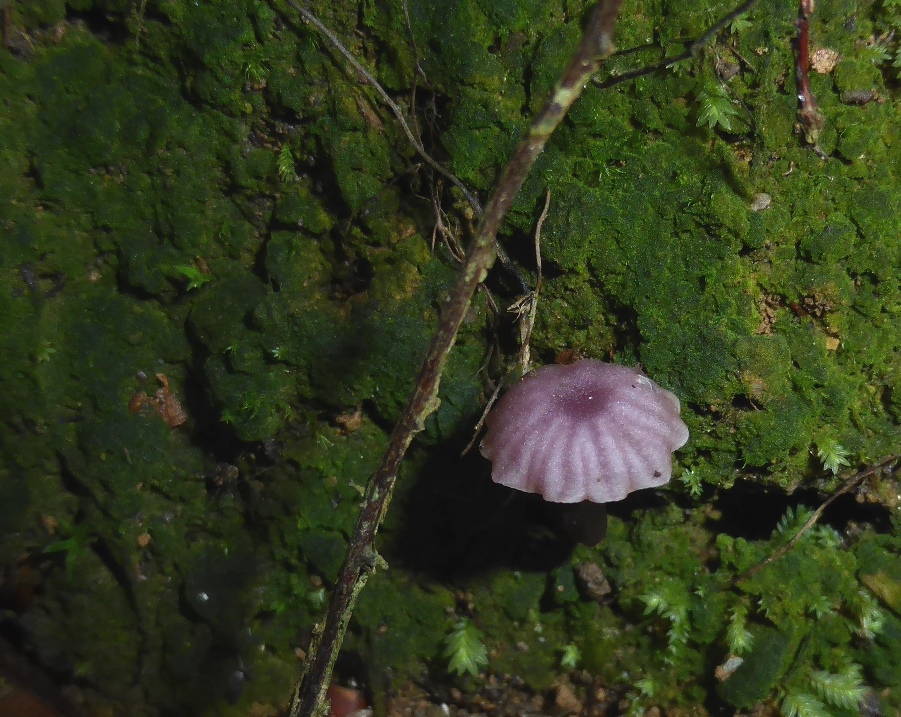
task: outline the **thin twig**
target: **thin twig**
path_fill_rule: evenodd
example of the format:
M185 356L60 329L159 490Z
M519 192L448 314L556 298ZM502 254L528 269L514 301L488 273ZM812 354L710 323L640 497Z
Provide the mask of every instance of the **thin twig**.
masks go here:
M424 81L428 84L428 79L421 65L417 45L415 39L409 14L408 1L403 0L402 6L405 20L405 24L408 34L414 59L414 63L417 73L421 75ZM414 79L414 94L415 92L415 77Z
M462 193L478 216L482 216L482 209L478 200L457 177L447 170L429 155L418 138L410 128L402 109L388 94L375 78L355 57L332 31L319 20L317 16L294 0L287 0L288 5L301 15L305 21L313 25L320 33L326 37L364 79L375 89L389 107L397 119L408 139L422 159L435 171L446 178Z
M536 317L538 295L540 291L543 279L540 246L542 228L549 212L551 196L550 189L546 194L545 204L536 225L535 242L537 273L536 287L511 306L507 311L514 311L520 314L521 343L519 365L522 376L529 371L530 358L529 345ZM500 380L497 384L478 421L474 428L472 437L470 441L461 453L461 457L467 455L475 444L483 426L504 384L504 380ZM505 376L505 379L514 370L512 366ZM523 314L527 314L526 318L522 318Z
M411 121L414 127L416 136L421 138L421 132L416 115L417 97L417 74L422 76L424 82L428 83L428 79L420 63L420 58L417 45L410 18L408 4L407 0L403 0L402 5L405 23L411 48L413 55L415 71L412 78L410 92L410 105Z
M462 458L467 455L472 449L477 441L482 428L486 420L504 385L503 381L498 381L479 419L474 428L472 437L467 445L460 454Z
M310 11L300 5L294 0L287 0L288 4L330 41L333 45L351 64L354 68L378 93L389 107L397 119L409 141L420 156L432 169L452 183L463 194L479 220L483 217L483 210L478 200L455 175L441 165L428 154L418 136L411 129L402 108L392 100L386 91L375 78L355 57L344 45L337 36ZM502 264L512 275L525 291L527 285L501 246L497 244L496 249L498 257Z
M293 692L289 714L293 717L312 717L324 714L325 694L338 653L357 598L375 568L385 564L375 550L375 537L387 510L401 462L414 436L423 429L424 421L438 406L438 392L441 374L476 289L484 279L495 258L495 237L535 160L601 63L614 49L612 36L622 0L601 0L594 8L581 40L548 102L537 116L505 168L479 225L456 283L443 303L440 321L412 394L392 434L380 466L369 480L360 514L330 600L324 621L316 630L307 656L304 675Z
M668 69L680 62L689 59L694 56L713 38L733 21L747 12L756 4L757 0L747 0L724 16L713 25L701 36L695 40L680 54L666 59L656 64L646 66L612 76L604 80L596 79L593 82L596 86L603 89L612 87L621 83L649 75L662 70Z
M547 189L544 207L536 224L535 241L535 248L537 271L536 287L527 297L528 310L520 328L521 334L521 342L519 362L522 373L526 374L530 369L530 344L537 313L538 298L543 282L542 262L540 249L541 233L543 226L549 212L551 200L551 192Z
M746 580L759 572L768 565L779 559L789 552L798 542L818 521L824 512L837 498L853 489L865 478L878 472L892 463L901 460L901 456L897 455L885 459L874 465L854 475L845 484L818 507L799 530L786 544L759 563L753 566L733 580L733 584Z

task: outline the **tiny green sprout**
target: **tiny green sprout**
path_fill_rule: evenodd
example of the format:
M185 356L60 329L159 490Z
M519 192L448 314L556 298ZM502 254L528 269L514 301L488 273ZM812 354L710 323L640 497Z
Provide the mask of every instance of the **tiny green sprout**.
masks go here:
M681 482L683 483L688 490L689 494L692 498L699 498L703 492L702 482L700 476L696 474L692 469L684 472L680 477Z
M824 595L820 594L813 597L808 607L809 612L816 616L817 619L821 619L825 616L833 611L833 603Z
M257 395L253 395L247 397L242 405L241 410L247 413L251 419L256 417L264 404L264 400L263 397Z
M885 621L885 616L874 599L866 592L860 591L859 595L863 603L860 619L860 626L857 632L862 636L868 639L872 640L882 631Z
M635 685L644 697L652 698L658 690L658 684L652 677L645 677L636 681Z
M571 643L563 647L560 663L561 667L565 669L575 669L578 665L581 659L581 655L580 651L576 645Z
M834 440L830 439L818 444L817 449L817 455L826 470L832 472L835 476L843 466L848 467L850 463L847 458L849 452Z
M736 655L740 655L745 653L750 650L753 645L753 635L747 628L747 609L743 606L736 606L732 611L729 625L727 631L727 640L730 652Z
M228 409L224 409L221 414L220 417L221 422L230 425L236 425L238 418L234 411Z
M803 506L798 506L797 509L789 506L785 513L779 521L775 530L775 533L779 534L796 533L812 515L812 510Z
M710 128L718 126L728 132L732 132L732 125L731 118L740 114L733 105L732 101L726 91L720 84L712 83L698 94L698 99L700 103L700 109L697 124L698 128L705 124Z
M294 157L289 145L285 144L281 149L277 158L277 169L279 177L285 183L297 181L299 178L294 169Z
M885 620L885 616L880 610L876 609L865 613L861 616L860 625L858 632L862 636L872 640L883 630Z
M173 268L180 277L188 280L187 288L189 291L200 288L211 280L211 276L202 272L196 267L192 265L180 265Z
M688 616L688 595L677 587L675 581L659 585L657 591L650 591L640 596L640 600L646 604L645 615L656 614L665 618L670 622L670 628L667 633L670 655L666 658L666 662L674 663L688 641L690 634L690 626Z
M659 593L653 592L649 592L640 596L640 599L645 603L646 607L644 614L649 615L655 613L662 615L666 614L669 607L668 603L664 597Z
M487 650L482 639L481 633L468 619L460 619L446 639L446 647L443 654L448 660L448 670L452 673L459 675L468 674L475 676L481 668L487 666L488 662Z
M324 433L319 433L316 437L316 443L321 449L326 450L330 448L334 445L333 441L328 438Z
M324 587L320 587L320 588L308 591L306 597L310 605L317 609L323 607L327 600L327 595Z
M259 62L251 60L249 60L244 63L243 74L245 81L258 84L265 79L265 70Z
M753 23L743 15L734 19L729 25L729 29L732 34L739 34L743 31L751 27Z
M52 355L56 353L57 349L53 348L51 343L46 340L41 340L35 353L35 359L37 363L42 363L50 361Z
M80 523L70 528L69 537L50 544L44 547L43 554L65 553L65 566L67 578L71 579L77 562L88 554L95 540L95 533L84 523Z
M869 61L876 66L881 65L892 59L892 55L885 41L880 41L867 46L860 52L860 57Z
M677 76L683 76L689 73L694 63L694 58L687 58L685 59L677 60L670 63L666 66Z

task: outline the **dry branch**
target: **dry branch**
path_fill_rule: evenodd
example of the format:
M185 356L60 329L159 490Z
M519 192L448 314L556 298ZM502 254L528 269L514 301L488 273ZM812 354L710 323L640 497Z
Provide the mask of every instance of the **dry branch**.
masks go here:
M601 63L614 49L612 37L622 0L601 0L593 10L580 42L549 100L536 117L505 168L492 198L485 210L456 283L443 304L439 325L423 365L414 390L393 432L380 466L368 482L359 518L330 599L325 619L315 632L305 666L305 671L292 696L290 717L317 717L325 713L325 694L338 653L357 598L373 570L385 564L375 550L375 538L389 504L401 461L414 436L421 431L425 420L437 407L440 376L475 291L495 259L495 238L525 178L550 137ZM324 34L329 31L307 11L289 0L292 7ZM421 146L403 119L402 124L418 151ZM359 72L364 70L348 52L344 54ZM383 95L392 108L399 107Z

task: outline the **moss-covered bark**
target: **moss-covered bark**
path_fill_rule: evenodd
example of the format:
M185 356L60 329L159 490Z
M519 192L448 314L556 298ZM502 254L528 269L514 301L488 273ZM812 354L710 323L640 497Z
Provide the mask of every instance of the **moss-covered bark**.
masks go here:
M85 701L124 714L245 714L250 704L282 705L344 550L360 496L415 377L457 262L433 231L433 193L464 245L472 220L463 199L424 168L392 116L327 43L279 6L252 0L214 2L11 2L10 48L0 51L0 507L3 633ZM482 295L470 313L442 384L442 403L406 466L382 541L392 570L375 575L363 596L347 647L349 671L380 691L411 674L445 680L444 639L464 613L481 629L492 669L540 690L559 678L563 654L623 696L623 709L749 707L761 702L849 715L863 698L887 712L900 709L901 593L898 479L878 473L777 562L743 582L734 579L787 541L821 497L841 484L825 464L838 456L855 470L901 451L901 142L897 69L899 13L894 3L820 1L813 19L811 43L842 58L810 81L827 121L817 157L794 131L793 6L762 6L721 34L697 59L613 88L589 87L535 166L501 237L522 275L535 278L532 237L547 189L552 203L543 234L544 279L531 351L542 362L567 349L635 365L680 396L692 433L671 488L615 509L608 538L598 550L571 546L550 508L493 487L480 457L459 458L504 355L515 356L517 333ZM408 28L403 3L366 1L312 5L415 120L426 149L484 197L579 36L584 1L407 0ZM618 31L618 47L645 49L612 57L605 76L674 54L731 6L701 2L626 3ZM580 589L572 568L587 562L602 566L614 590L601 604ZM188 421L175 427L154 409L163 374ZM518 297L511 276L498 267L487 282L501 311ZM716 100L728 123L705 120Z

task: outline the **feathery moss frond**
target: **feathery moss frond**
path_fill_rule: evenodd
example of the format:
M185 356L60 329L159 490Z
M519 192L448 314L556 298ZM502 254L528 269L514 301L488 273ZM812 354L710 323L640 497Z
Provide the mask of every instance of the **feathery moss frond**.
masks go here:
M697 124L699 127L705 124L710 128L720 127L727 132L732 132L732 125L731 118L740 114L733 105L730 97L721 85L712 83L700 92L698 96L700 107Z
M842 467L848 467L850 463L847 458L849 452L834 440L830 439L822 442L817 446L817 455L826 470L832 472L835 476Z
M466 674L477 675L479 670L488 664L487 650L484 644L481 633L472 622L466 619L461 619L454 627L453 631L447 637L444 655L448 660L448 668L450 672L460 675Z
M861 673L860 666L852 663L841 672L836 674L821 670L812 672L810 680L818 695L831 705L847 709L857 708L864 698L866 691Z
M747 614L747 609L740 605L733 608L729 625L727 629L727 640L730 652L739 655L749 651L753 645L753 635L747 628L746 618Z
M826 706L815 697L807 693L788 693L784 699L781 706L781 711L784 717L833 717L828 710Z

